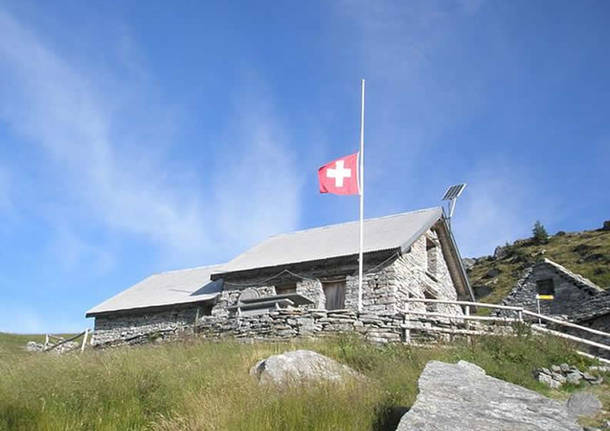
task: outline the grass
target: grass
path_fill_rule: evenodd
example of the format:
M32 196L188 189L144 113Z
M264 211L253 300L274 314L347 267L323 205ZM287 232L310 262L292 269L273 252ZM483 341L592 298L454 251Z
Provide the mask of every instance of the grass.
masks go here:
M472 287L485 286L491 289L491 293L478 300L488 303L498 303L502 301L521 277L524 269L542 257L548 258L589 279L602 288L610 288L610 231L585 231L583 232L551 236L547 244L534 244L529 242L519 243L512 245L507 256L501 259L495 259L491 257L479 260L469 272ZM494 277L485 276L491 269L497 269L500 273ZM481 309L482 314L490 311L487 309Z
M570 344L560 339L525 335L518 337L485 337L433 348L413 348L401 345L375 347L351 336L315 341L298 341L288 344L266 343L244 344L231 341L209 342L198 339L188 339L178 343L96 351L60 356L41 354L12 354L0 362L0 429L15 430L229 430L372 430L395 429L392 414L396 407L413 405L417 394L417 380L425 364L432 359L453 362L463 359L480 365L491 375L555 397L565 397L569 387L562 392L548 389L531 377L533 368L564 362L583 367L591 362L575 354ZM259 385L247 372L260 358L295 348L312 349L353 367L370 378L363 382L354 381L343 384L313 384L279 390ZM605 398L605 408L610 411L610 400ZM609 391L605 384L601 390Z

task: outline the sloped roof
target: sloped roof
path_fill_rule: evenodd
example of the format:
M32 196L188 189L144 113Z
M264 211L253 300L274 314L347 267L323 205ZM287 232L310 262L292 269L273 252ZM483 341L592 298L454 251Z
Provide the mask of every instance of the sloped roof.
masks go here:
M589 290L597 292L602 292L603 290L593 282L579 274L573 273L563 266L547 258L542 261L549 265L557 272L561 275L571 280L575 284L579 287L588 289Z
M222 280L210 281L211 272L216 272L221 269L221 265L213 265L165 272L152 275L87 311L86 316L90 317L100 314L125 310L130 310L206 301L214 299L219 293L222 287Z
M354 221L277 235L269 238L238 256L222 267L212 278L217 278L227 273L257 269L353 255L359 253L359 221ZM399 249L405 250L443 216L442 207L425 209L377 218L364 220L364 253L370 252Z

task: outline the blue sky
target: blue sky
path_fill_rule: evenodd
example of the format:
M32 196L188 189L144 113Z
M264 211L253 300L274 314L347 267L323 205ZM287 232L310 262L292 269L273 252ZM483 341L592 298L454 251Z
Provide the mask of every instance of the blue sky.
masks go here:
M366 157L366 217L372 217L437 205L446 187L461 181L469 184L457 206L454 228L464 256L491 254L496 245L528 235L535 220L540 219L550 232L597 228L610 216L608 190L610 182L610 4L606 1L484 1L197 2L73 1L42 2L0 1L0 243L0 330L22 332L77 330L91 324L84 319L84 311L153 272L223 262L270 234L357 219L358 198L317 194L316 170L322 163L358 150L360 78L367 78Z

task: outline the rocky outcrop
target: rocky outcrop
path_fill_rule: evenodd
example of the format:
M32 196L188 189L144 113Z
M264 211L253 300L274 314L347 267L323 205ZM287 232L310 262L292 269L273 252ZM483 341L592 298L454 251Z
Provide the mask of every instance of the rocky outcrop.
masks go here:
M296 350L277 355L274 355L260 361L250 369L250 374L256 377L260 383L269 384L269 383L279 385L293 383L302 383L320 381L340 381L346 378L354 378L363 379L364 377L360 375L352 369L325 356L309 350Z
M592 372L582 372L577 367L564 364L558 365L553 365L550 369L546 368L539 368L534 371L534 377L540 382L554 389L561 387L565 383L577 385L582 382L586 382L592 385L597 385L603 383L603 378L600 372L589 370Z
M565 405L524 388L486 375L484 370L473 364L463 361L453 364L434 361L429 361L418 381L419 391L415 404L402 418L396 431L456 431L460 430L479 431L495 430L500 431L516 430L525 431L580 431L581 427L576 422L576 418L569 413Z

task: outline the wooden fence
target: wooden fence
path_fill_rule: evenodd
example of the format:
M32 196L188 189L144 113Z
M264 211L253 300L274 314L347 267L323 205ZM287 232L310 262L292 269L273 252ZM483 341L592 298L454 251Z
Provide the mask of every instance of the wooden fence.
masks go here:
M45 340L43 350L44 352L48 352L56 349L65 344L69 342L74 341L81 337L82 337L82 341L79 347L75 347L69 350L75 350L76 348L80 348L81 352L85 350L86 345L90 330L88 328L82 332L66 339L65 338L52 335L49 334L45 335Z
M530 325L533 330L563 338L610 352L610 345L597 342L584 338L544 327L542 321L549 322L560 327L570 328L603 337L610 342L610 333L594 329L527 310L522 307L499 305L475 302L418 298L408 298L405 310L405 320L406 338L410 342L410 330L415 329L423 331L440 332L459 335L481 335L487 333L482 331L474 331L466 329L423 327L411 327L407 324L409 315L424 317L452 319L465 321L498 322L509 324L517 322L526 323L524 316L529 316L539 323ZM409 311L408 303L439 304L462 306L463 314L454 314L434 312ZM514 314L514 317L490 316L481 316L471 315L470 311L472 307L502 310ZM606 358L596 358L603 362L610 363ZM583 352L578 352L586 356L593 356Z

